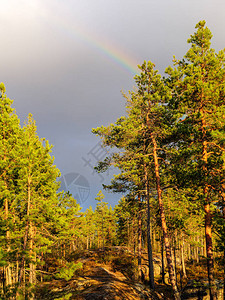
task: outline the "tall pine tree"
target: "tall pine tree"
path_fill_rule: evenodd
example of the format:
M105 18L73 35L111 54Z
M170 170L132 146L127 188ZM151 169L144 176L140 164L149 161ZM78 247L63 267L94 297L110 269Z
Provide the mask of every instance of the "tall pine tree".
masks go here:
M225 134L224 130L225 126L224 116L225 112L225 54L223 50L217 53L210 47L212 35L210 31L205 25L205 21L201 21L196 26L197 30L188 41L192 46L182 60L174 60L175 66L173 70L170 66L166 71L169 75L167 82L171 88L173 97L170 106L180 111L181 116L177 123L177 132L175 145L178 150L178 156L183 159L183 163L182 168L179 164L175 167L179 184L193 189L197 194L199 202L204 210L205 216L205 232L207 256L208 276L210 287L210 295L211 299L216 299L216 290L213 272L213 255L212 232L212 214L213 204L218 196L218 192L222 189L221 185L224 180Z

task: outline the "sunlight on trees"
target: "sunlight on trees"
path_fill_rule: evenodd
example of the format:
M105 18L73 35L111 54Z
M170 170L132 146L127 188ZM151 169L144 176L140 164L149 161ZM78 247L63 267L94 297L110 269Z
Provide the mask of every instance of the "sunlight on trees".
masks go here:
M102 190L96 196L96 208L89 207L84 213L69 191L58 192L59 184L57 180L60 174L51 155L51 146L46 139L38 138L36 124L30 114L22 128L12 105L13 101L7 97L4 84L0 83L0 273L2 279L0 285L0 299L35 299L35 294L40 283L56 280L74 281L85 269L83 262L77 260L83 253L103 255L102 262L111 261L112 268L117 269L116 262L123 266L122 257L127 263L127 268L124 272L129 278L149 285L153 291L159 283L170 285L175 299L181 299L181 292L188 279L208 279L210 299L217 299L217 281L225 278L225 120L225 53L223 49L217 53L211 47L212 34L202 20L196 25L196 31L188 41L190 48L181 60L174 58L173 65L165 69L165 78L159 74L153 63L144 61L139 67L141 73L134 77L136 88L127 94L123 94L126 102L126 115L118 118L113 124L92 129L93 133L100 136L103 146L112 147L111 155L95 167L100 172L105 172L112 166L119 170L119 174L115 175L110 184L102 188L115 193L124 193L115 208L109 207ZM114 257L117 250L124 251L121 257ZM156 271L160 264L160 272Z

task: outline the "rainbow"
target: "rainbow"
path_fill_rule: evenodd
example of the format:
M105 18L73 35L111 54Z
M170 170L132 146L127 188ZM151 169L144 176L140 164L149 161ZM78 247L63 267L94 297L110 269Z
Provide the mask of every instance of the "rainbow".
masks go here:
M83 41L89 44L91 47L96 49L96 50L115 63L121 68L131 74L134 75L138 73L138 66L137 68L138 63L134 62L136 61L123 51L117 46L116 47L108 42L102 41L104 40L99 40L97 37L87 33L83 30L80 29L82 28L77 28L75 32L78 37Z
M137 60L132 57L126 53L117 45L113 45L108 41L104 41L101 37L101 39L92 33L91 33L84 29L84 27L79 24L69 23L69 21L55 15L51 15L50 21L49 16L45 15L45 20L47 23L51 22L51 26L53 23L55 27L62 31L62 30L68 34L73 38L76 37L84 43L88 44L92 48L106 57L111 61L120 67L121 69L126 71L133 76L139 73L138 64Z

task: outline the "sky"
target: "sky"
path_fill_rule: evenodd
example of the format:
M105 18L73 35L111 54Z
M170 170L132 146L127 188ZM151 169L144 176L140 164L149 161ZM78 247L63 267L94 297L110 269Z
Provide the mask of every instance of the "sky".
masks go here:
M14 101L13 105L22 125L30 112L36 121L38 136L47 138L53 146L52 155L56 158L54 162L61 172L62 188L70 191L84 210L90 206L95 207L97 194L102 188L102 183L108 184L116 171L112 170L105 174L98 174L92 169L99 159L103 159L108 154L100 146L100 139L91 133L92 128L109 125L125 114L125 101L121 93L134 89L135 84L134 75L138 73L137 65L151 60L162 75L166 67L172 64L173 55L182 59L189 47L187 40L195 30L195 25L202 19L213 33L212 47L217 51L225 48L225 1L219 0L84 0L0 0L0 82L5 83L7 96ZM111 194L103 191L106 202L113 206L118 203L122 194Z

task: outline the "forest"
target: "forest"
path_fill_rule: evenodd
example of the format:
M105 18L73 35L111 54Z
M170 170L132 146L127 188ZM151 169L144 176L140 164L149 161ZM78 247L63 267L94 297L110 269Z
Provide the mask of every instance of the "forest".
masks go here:
M123 194L118 204L113 208L109 206L102 190L96 196L96 208L89 207L84 213L69 191L59 192L59 184L60 171L55 167L51 152L52 147L47 140L39 138L35 122L30 113L25 124L21 126L17 115L12 106L13 102L6 95L5 85L0 83L0 245L0 299L176 299L225 299L225 201L225 49L218 52L211 48L212 33L201 20L196 26L196 31L188 38L189 49L182 59L173 58L173 65L166 68L164 76L160 75L151 61L145 61L139 67L140 73L134 77L136 87L123 96L125 100L126 115L118 118L113 124L92 129L93 134L101 138L102 147L110 148L110 154L94 168L99 172L106 172L110 167L117 168L118 172L112 179L110 185L103 185L103 189L115 193ZM91 278L98 275L89 273L92 266L107 273L108 279L120 275L114 282L114 290L118 289L117 294L96 296ZM191 281L197 295L185 295L185 288ZM120 281L121 291L115 283ZM141 292L136 296L137 286ZM125 283L127 291L125 296Z

